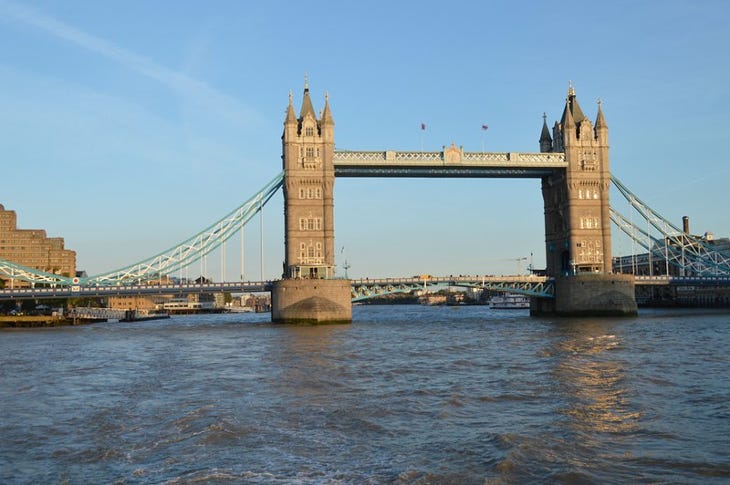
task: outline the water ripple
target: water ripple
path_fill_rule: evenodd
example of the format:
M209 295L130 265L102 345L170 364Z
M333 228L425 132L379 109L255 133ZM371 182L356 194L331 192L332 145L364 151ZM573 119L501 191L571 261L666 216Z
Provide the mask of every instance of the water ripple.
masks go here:
M523 312L497 313L483 307L449 308L413 307L355 307L353 326L293 327L270 325L266 315L225 315L176 317L168 320L128 324L114 323L39 331L0 332L0 405L4 411L0 424L0 483L359 483L596 483L641 482L720 483L730 481L730 421L729 318L722 312L650 312L635 319L554 320L530 318Z

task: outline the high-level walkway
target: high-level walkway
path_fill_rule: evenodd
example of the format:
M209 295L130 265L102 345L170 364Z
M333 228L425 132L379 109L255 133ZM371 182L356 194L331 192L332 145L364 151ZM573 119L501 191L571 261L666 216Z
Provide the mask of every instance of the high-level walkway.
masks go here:
M452 145L438 152L390 151L334 151L335 176L340 177L390 177L479 178L540 178L550 174L556 169L565 169L567 165L564 153L518 153L466 152Z

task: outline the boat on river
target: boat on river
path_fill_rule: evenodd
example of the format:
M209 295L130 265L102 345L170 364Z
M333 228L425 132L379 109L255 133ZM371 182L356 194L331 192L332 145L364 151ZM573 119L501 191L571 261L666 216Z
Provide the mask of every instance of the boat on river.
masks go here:
M530 302L528 297L524 295L511 293L506 293L500 296L494 296L490 299L489 304L490 309L530 309Z

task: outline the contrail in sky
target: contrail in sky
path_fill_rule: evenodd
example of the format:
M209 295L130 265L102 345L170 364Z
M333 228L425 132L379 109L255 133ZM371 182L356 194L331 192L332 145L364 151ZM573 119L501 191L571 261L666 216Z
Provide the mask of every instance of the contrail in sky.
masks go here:
M0 0L0 13L41 30L61 39L114 61L167 86L176 92L193 100L199 104L210 108L240 123L248 124L259 118L257 114L242 105L239 101L210 87L205 83L154 62L148 58L136 54L99 37L87 33L29 7L5 0Z

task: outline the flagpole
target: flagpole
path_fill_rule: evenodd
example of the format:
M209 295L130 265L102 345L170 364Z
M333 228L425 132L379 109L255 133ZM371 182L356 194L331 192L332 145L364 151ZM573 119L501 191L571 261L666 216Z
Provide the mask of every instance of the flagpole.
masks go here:
M482 153L485 153L485 144L486 132L488 129L488 125L486 124L482 124L481 128L483 133L482 134Z
M420 137L421 149L421 153L425 152L424 151L424 134L426 127L425 123L422 122L420 125L421 133Z

